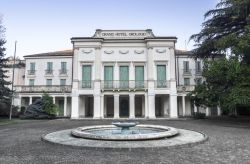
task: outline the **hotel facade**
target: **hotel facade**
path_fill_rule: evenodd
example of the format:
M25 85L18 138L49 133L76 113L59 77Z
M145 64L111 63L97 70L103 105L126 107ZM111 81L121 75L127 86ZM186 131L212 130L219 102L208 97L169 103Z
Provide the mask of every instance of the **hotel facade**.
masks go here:
M182 116L190 116L197 112L197 108L186 95L195 88L193 87L204 80L201 75L202 69L202 60L195 60L189 56L191 52L176 50L175 45L177 38L173 36L155 36L151 29L143 30L103 30L97 29L93 37L74 37L70 39L73 45L73 50L46 53L24 56L26 65L24 73L23 85L15 85L16 92L15 105L22 106L27 106L42 96L43 92L47 92L53 97L53 101L59 106L60 111L57 115L67 116L73 119L86 118L150 118L176 118ZM220 108L202 108L198 111L206 113L207 116L212 115L220 115Z

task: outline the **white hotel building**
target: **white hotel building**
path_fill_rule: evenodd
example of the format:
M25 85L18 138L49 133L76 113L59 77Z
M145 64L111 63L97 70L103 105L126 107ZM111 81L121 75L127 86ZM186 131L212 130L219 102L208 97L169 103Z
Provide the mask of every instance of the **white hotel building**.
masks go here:
M201 76L202 61L190 58L190 53L186 51L180 51L175 49L176 37L168 36L155 36L151 30L101 30L97 29L93 37L74 37L70 39L73 45L73 50L39 54L25 56L26 66L24 84L15 86L16 90L16 105L22 106L26 106L32 103L37 98L41 97L44 91L48 92L53 98L54 102L58 105L60 110L59 115L63 116L67 116L73 119L89 117L96 118L154 118L161 117L176 118L180 116L191 116L197 109L186 95L193 89L195 84L203 80ZM220 111L215 108L199 109L207 115L219 115Z

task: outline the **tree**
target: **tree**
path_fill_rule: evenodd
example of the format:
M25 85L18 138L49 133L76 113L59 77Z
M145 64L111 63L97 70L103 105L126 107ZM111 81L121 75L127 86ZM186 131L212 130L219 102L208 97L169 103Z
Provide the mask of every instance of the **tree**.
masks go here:
M229 55L230 56L235 56L243 62L250 65L250 0L221 0L216 6L216 8L205 13L205 19L207 19L202 25L202 30L197 34L191 35L190 39L196 41L196 47L193 51L195 57L202 58L206 58Z
M201 84L196 86L195 90L190 93L191 99L194 99L195 105L200 106L207 106L209 107L220 106L222 110L226 111L230 111L231 113L235 113L237 107L242 106L250 106L250 68L248 65L240 63L237 58L233 57L229 59L223 58L215 60L209 60L211 61L205 60L204 63L203 72L203 76L206 80Z
M53 116L57 115L57 114L59 110L57 106L53 103L53 98L46 93L44 93L42 97L42 101L44 102L44 111L50 115L55 115Z
M8 87L6 87L12 83L7 81L4 79L8 77L5 75L6 71L4 68L7 68L6 61L7 63L7 59L3 57L5 56L5 50L4 45L6 42L5 38L4 40L4 35L5 29L2 25L1 19L0 22L0 103L6 104L10 105L12 94L11 90Z

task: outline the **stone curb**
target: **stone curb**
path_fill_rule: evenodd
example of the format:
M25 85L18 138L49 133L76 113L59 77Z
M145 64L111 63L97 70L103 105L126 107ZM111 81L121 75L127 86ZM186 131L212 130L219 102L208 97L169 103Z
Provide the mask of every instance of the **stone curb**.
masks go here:
M209 137L205 134L203 132L191 130L190 129L186 129L184 130L188 130L192 131L197 132L203 135L204 137L202 140L195 142L181 144L169 146L153 147L134 147L130 148L126 147L100 147L82 146L71 145L60 143L56 143L52 141L47 140L45 137L47 134L45 134L41 136L41 140L52 145L59 145L64 147L68 147L76 149L94 150L120 150L125 151L142 150L160 150L165 149L169 150L170 149L187 148L204 143L209 140ZM50 134L49 132L48 134ZM100 142L102 142L101 140ZM140 142L139 140L138 142Z

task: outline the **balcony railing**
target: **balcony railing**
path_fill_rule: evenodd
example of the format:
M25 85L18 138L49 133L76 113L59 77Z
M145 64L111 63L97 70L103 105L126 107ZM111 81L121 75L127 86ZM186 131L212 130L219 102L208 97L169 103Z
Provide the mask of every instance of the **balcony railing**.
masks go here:
M195 86L193 85L189 85L183 86L184 85L180 86L177 86L177 91L180 92L189 92L194 90Z
M156 80L155 83L155 88L169 88L169 81L165 80Z
M93 81L80 81L79 86L79 88L85 89L89 89L93 88Z
M33 86L15 86L16 93L17 92L33 93L46 92L60 93L64 93L68 92L67 93L71 92L71 85L53 85L49 86L43 85L35 85Z
M104 89L110 90L117 89L123 90L136 89L146 89L147 87L147 81L142 81L126 80L121 81L117 80L113 80L115 81L101 81L101 88Z
M195 69L195 75L201 76L202 74L202 70L200 69Z
M191 75L191 69L183 69L183 75Z
M45 74L48 75L53 75L53 70L51 70L47 69L46 71L45 69Z
M28 75L35 75L36 70L28 70Z
M60 69L59 72L60 75L67 75L67 69Z

